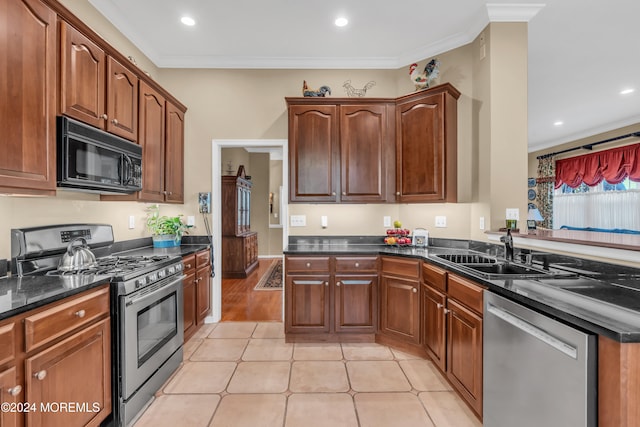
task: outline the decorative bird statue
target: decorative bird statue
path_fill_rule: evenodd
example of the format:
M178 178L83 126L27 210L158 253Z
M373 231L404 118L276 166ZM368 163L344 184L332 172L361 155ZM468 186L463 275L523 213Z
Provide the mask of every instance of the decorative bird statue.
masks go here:
M351 79L344 82L343 86L345 89L348 97L365 97L367 90L371 88L376 85L376 81L370 81L361 89L354 88L351 84Z
M330 87L326 86L321 86L317 91L308 88L307 83L306 81L303 81L303 87L302 91L304 97L324 97L327 93L331 96L331 91Z
M420 72L417 69L417 64L415 63L411 64L409 71L411 81L415 86L416 90L420 90L424 89L429 88L433 80L439 76L439 70L440 62L435 58L430 61L426 64L424 71Z

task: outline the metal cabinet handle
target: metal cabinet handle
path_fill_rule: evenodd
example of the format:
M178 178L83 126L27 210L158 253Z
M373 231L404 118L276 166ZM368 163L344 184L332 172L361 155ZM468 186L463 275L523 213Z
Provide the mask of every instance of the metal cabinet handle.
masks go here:
M339 282L336 282L336 286L339 287L341 286L341 282L337 281Z
M400 192L396 192L396 195L399 196L401 195Z
M355 264L356 269L357 268L361 265L357 262Z
M416 288L412 288L412 292L415 293L417 293L417 289Z
M118 125L119 123L117 119L112 119L112 123L115 125Z
M191 264L185 264L185 267L186 269L190 269L192 267Z
M85 310L83 309L84 310L80 310L74 313L75 315L76 316L80 318L84 318L86 314Z
M444 314L447 314L451 312L451 310L444 308Z
M335 190L333 193L332 191L332 196L335 196L336 194Z
M17 385L7 390L8 394L15 397L16 396L22 391L22 387L21 385Z
M345 196L346 196L346 192L342 192L342 195Z
M329 282L327 281L324 282L325 286L329 286Z
M36 379L40 380L42 380L47 376L47 372L46 370L42 370L37 372L33 375Z
M436 305L438 309L444 308L443 307L443 305L439 303L436 304Z
M310 268L311 267L311 263L309 262L307 262L306 265L307 268Z
M108 118L107 114L103 114L99 117L102 119L107 120Z

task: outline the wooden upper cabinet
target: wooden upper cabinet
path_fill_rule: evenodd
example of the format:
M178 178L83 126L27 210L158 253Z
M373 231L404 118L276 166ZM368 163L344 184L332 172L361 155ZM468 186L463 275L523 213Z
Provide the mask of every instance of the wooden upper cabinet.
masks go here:
M111 57L107 58L107 113L106 130L122 137L137 142L138 128L138 77L130 70Z
M362 105L340 105L341 188L340 199L344 202L348 201L367 202L382 202L386 200L387 194L387 161L393 153L389 151L389 147L393 147L393 140L390 136L387 111L387 104L364 104Z
M38 0L0 0L0 38L2 46L0 53L0 97L1 101L0 128L2 132L2 154L0 158L0 193L36 194L55 195L56 179L55 153L56 147L55 119L57 98L56 83L57 36L56 29L56 13Z
M167 101L166 106L166 133L165 156L165 189L166 193L165 197L167 202L183 203L184 199L184 112L174 105Z
M105 72L106 56L105 52L87 37L65 22L60 21L61 67L61 113L96 127L104 128L107 119L105 97L106 88Z
M164 172L165 156L164 150L165 138L165 99L160 93L144 82L140 82L139 103L139 143L142 147L143 153L143 188L139 194L139 198L146 201L165 202Z
M457 202L457 107L456 100L461 94L448 83L398 99L396 106L396 202Z
M138 77L134 72L110 56L89 38L64 21L60 22L61 47L61 113L130 140L136 141L138 130Z
M292 105L289 109L289 146L290 202L337 202L337 183L339 178L338 159L339 154L338 139L338 107L334 105Z

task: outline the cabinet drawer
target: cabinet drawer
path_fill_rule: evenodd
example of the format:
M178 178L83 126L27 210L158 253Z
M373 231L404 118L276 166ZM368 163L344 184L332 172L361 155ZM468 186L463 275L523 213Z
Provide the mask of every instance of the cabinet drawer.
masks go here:
M294 272L300 273L303 272L326 272L330 271L330 257L287 257L285 261L287 273Z
M204 251L197 252L195 255L195 262L196 268L199 268L210 264L210 251L208 250L202 250Z
M442 291L446 291L447 278L447 274L446 270L440 268L433 265L427 263L423 263L422 270L422 275L423 281L433 287Z
M191 254L183 257L184 270L185 274L189 272L189 270L191 270L195 269L196 263L195 254Z
M377 257L366 257L335 257L335 268L336 272L377 272Z
M16 331L15 323L13 322L6 325L0 327L0 366L14 359L15 355L15 329Z
M420 276L420 261L411 259L400 258L382 257L382 273L418 279Z
M25 351L28 352L36 348L53 341L71 331L88 324L101 317L109 314L109 287L107 286L77 297L73 297L58 305L34 315L26 317L24 321L25 329Z
M452 274L448 274L448 297L454 299L480 314L483 312L483 287L467 280Z

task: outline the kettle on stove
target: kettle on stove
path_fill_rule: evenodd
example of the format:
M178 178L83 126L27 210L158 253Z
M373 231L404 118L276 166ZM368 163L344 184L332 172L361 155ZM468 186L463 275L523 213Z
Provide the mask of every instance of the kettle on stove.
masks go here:
M76 271L93 267L97 265L95 256L90 249L85 238L83 237L77 237L70 242L65 253L62 257L59 263L58 270L67 272L72 271ZM79 245L75 244L80 241Z

